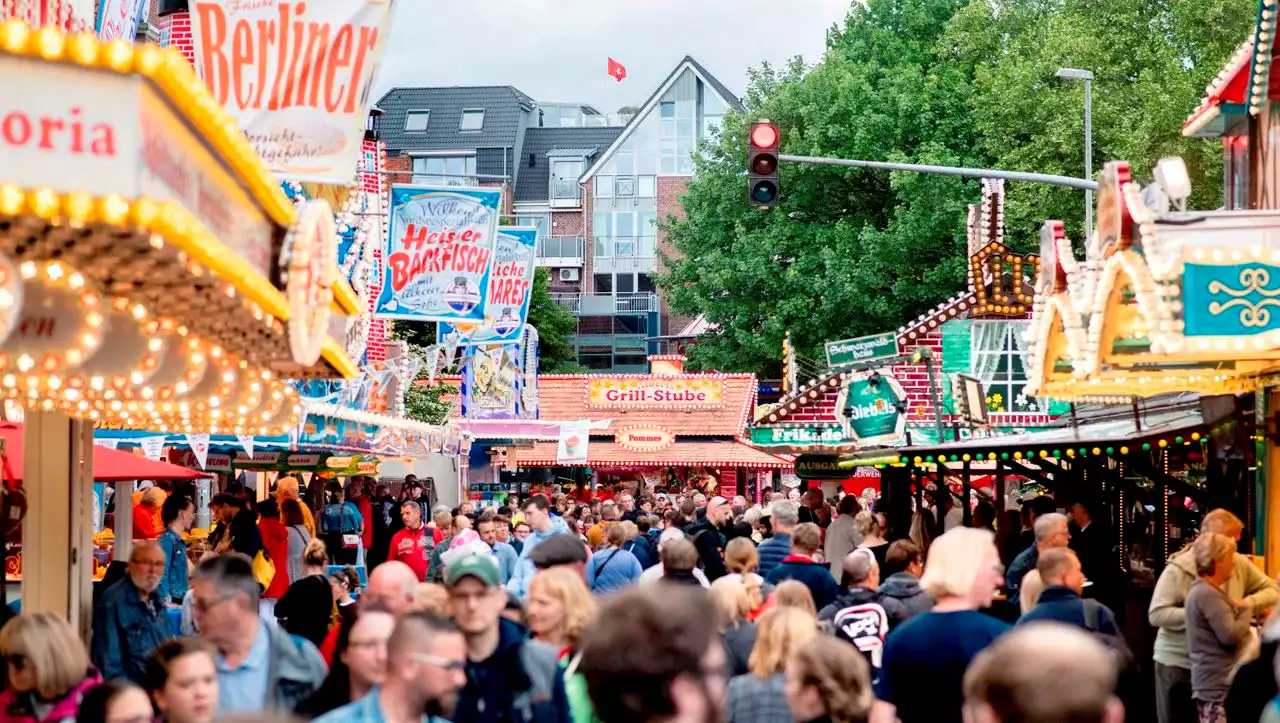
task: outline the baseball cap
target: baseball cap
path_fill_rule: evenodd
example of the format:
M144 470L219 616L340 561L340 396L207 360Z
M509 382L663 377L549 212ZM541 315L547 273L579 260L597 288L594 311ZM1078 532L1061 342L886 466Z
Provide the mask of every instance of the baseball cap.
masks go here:
M488 587L499 587L501 583L500 575L497 565L490 556L476 554L467 556L447 566L445 571L446 585L451 588L455 586L463 579L469 576L477 579Z

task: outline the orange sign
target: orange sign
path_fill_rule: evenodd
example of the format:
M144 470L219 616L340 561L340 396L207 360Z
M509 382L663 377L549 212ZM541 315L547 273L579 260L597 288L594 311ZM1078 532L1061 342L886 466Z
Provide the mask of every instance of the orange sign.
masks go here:
M620 408L677 408L722 406L724 402L723 380L716 378L651 378L603 377L588 380L587 405Z
M630 451L643 452L650 452L662 450L672 445L675 440L675 435L660 427L635 427L617 431L615 441L619 447Z

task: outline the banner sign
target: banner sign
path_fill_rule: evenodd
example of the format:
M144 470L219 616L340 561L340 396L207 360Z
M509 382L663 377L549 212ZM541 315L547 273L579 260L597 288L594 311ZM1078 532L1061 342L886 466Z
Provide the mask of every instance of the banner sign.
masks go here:
M352 181L360 154L373 76L386 41L388 21L395 0L326 0L322 2L290 2L283 0L191 0L191 25L196 69L215 98L223 105L276 176L292 180L347 185Z
M145 7L148 3L141 3L137 0L102 0L97 23L96 31L100 39L104 42L108 42L119 39L123 39L132 43L136 37L140 15L139 5Z
M906 399L906 393L894 377L873 373L856 375L846 388L842 390L837 406L842 416L847 420L845 424L848 434L859 446L895 443L903 436L905 429L905 417L903 405Z
M825 343L827 365L831 368L895 357L899 355L896 332L875 335Z
M501 200L501 190L488 188L465 189L397 185L391 188L390 228L385 247L381 290L375 309L375 317L478 325L484 321L491 263L495 250L497 221Z
M588 457L590 422L586 421L577 421L561 424L557 447L557 463L563 465L579 465L586 464Z
M795 462L795 475L801 479L845 479L856 475L856 466L851 458L836 456L810 455L800 455Z
M520 415L520 393L524 375L520 344L491 344L474 347L470 358L464 365L461 383L462 405L462 418L467 419L517 419Z
M671 446L675 441L675 435L663 427L635 427L619 430L615 435L615 441L618 446L629 451L640 452L655 452Z
M518 342L527 317L536 267L535 262L537 239L537 228L499 227L497 231L496 248L491 269L483 323L479 325L462 325L457 328L447 323L437 324L437 343L452 342L467 345Z
M663 379L615 377L594 377L587 380L586 405L591 406L621 408L670 408L713 407L722 406L724 402L723 380L716 378L685 378Z
M751 444L756 445L782 445L786 446L801 445L835 445L846 444L852 441L846 434L842 423L794 426L760 426L751 428Z

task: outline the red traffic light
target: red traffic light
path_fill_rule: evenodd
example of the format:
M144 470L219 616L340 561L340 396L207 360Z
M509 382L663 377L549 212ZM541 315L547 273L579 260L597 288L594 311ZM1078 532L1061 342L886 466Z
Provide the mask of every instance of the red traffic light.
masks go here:
M750 136L751 144L757 148L772 148L777 145L779 138L779 132L776 126L770 123L758 123L753 126Z

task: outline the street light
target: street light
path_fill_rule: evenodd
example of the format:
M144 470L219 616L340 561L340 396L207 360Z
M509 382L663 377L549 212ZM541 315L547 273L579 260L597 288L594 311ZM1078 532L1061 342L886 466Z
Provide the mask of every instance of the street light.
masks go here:
M1094 78L1094 74L1086 70L1070 68L1061 68L1055 73L1056 77L1068 80L1079 80L1084 82L1084 147L1086 178L1092 180L1091 106L1091 84ZM1085 244L1087 249L1089 244L1093 230L1093 195L1091 190L1085 190Z

